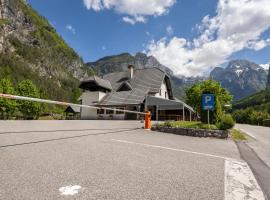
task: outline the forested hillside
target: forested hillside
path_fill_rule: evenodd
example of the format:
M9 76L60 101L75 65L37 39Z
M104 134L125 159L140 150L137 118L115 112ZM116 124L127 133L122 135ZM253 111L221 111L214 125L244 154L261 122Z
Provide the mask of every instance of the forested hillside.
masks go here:
M82 60L73 49L69 47L61 37L57 34L55 30L46 19L42 17L23 0L0 0L0 79L5 78L10 78L14 84L26 79L30 79L33 83L37 85L40 92L44 98L50 98L58 100L75 101L79 94L78 84L80 79L93 73L90 68L86 67Z

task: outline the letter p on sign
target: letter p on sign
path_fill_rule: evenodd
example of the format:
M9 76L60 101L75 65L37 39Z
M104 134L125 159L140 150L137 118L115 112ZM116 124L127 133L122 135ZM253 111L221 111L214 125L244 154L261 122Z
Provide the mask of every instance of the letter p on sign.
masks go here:
M203 94L202 99L202 104L203 110L214 110L214 95L212 94Z

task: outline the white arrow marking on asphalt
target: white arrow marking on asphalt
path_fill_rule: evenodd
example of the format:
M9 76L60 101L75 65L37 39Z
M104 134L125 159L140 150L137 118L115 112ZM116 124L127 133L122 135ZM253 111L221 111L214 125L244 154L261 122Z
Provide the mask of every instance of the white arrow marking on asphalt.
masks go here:
M70 185L68 186L67 186L59 188L60 193L62 194L60 195L69 195L74 196L72 195L78 194L79 191L82 187L78 185Z

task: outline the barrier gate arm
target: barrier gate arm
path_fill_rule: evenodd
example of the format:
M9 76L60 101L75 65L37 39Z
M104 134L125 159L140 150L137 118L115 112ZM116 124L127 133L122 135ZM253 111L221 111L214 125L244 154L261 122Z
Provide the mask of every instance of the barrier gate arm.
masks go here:
M128 113L132 113L136 114L145 115L144 128L146 129L150 129L151 127L151 113L149 112L141 112L125 110L118 109L114 108L100 107L87 105L77 104L65 102L50 100L43 99L37 98L27 97L14 95L8 94L4 94L0 93L0 98L2 98L16 100L30 101L34 102L51 104L67 106L74 106L83 108L94 109L99 110L100 109L116 111L124 112Z

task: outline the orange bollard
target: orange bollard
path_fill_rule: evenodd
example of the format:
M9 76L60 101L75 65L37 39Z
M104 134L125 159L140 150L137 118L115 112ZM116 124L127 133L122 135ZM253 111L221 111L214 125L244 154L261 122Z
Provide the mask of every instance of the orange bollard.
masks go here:
M151 112L147 111L147 114L145 114L145 124L144 129L151 129Z

